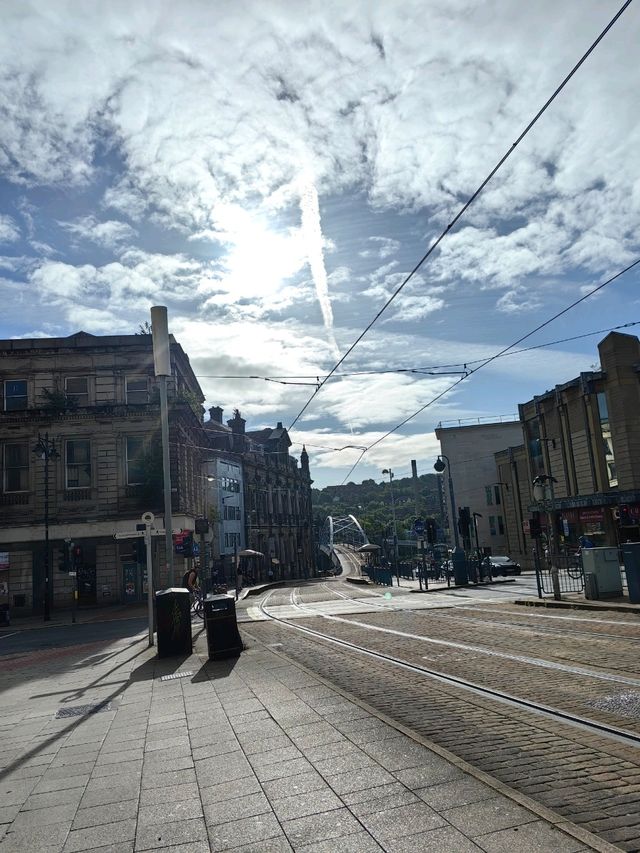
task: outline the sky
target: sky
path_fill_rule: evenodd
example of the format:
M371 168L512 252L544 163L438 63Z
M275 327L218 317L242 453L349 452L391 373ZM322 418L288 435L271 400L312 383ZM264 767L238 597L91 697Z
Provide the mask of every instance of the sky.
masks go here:
M150 306L167 305L170 330L186 350L209 405L240 410L251 428L290 424L294 455L306 444L316 486L383 477L382 468L392 467L396 477L408 476L414 458L420 474L431 472L438 449L434 427L515 416L518 404L597 366L600 331L640 321L639 267L528 338L522 346L545 346L497 359L459 382L463 371L498 352L640 257L640 115L638 110L640 1L629 8L480 195L296 420L311 394L372 320L623 3L606 0L522 3L511 0L235 0L162 0L92 3L0 0L0 250L1 338L133 333L150 318ZM365 453L351 474L360 452L426 405L421 413Z

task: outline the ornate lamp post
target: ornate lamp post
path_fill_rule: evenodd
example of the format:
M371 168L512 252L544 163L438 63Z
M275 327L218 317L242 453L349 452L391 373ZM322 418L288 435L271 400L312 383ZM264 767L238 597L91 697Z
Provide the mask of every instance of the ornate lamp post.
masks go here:
M33 447L33 452L36 456L44 461L44 515L45 537L44 570L44 621L50 621L50 569L49 546L49 461L59 458L59 454L55 447L54 439L49 439L47 431L44 435L38 434L37 444Z
M451 506L451 514L450 525L453 532L455 549L459 549L459 538L457 525L455 516L456 508L450 463L448 457L441 453L434 464L434 470L438 473L443 473L446 467L448 474L448 481Z
M554 483L558 481L551 475L542 474L535 477L533 481L533 499L544 508L547 514L548 534L548 556L549 560L554 599L561 600L557 560L554 566L553 558L556 554L555 535L555 506Z

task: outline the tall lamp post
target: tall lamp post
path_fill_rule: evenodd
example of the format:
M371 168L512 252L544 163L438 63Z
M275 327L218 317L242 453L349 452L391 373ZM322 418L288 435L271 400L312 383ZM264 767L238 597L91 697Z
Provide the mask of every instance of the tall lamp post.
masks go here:
M50 621L50 570L49 547L49 461L59 458L59 454L55 447L54 439L49 439L47 431L43 435L38 434L38 440L33 449L33 453L44 461L44 515L45 537L44 570L44 621Z
M393 551L394 565L398 586L400 585L399 580L398 554L397 545L397 531L394 494L392 482L394 475L391 469L384 468L381 473L389 475L391 501L392 513L393 535Z
M443 454L439 454L433 468L438 473L443 473L446 467L448 474L448 480L451 508L451 515L450 524L453 532L455 548L459 549L459 538L457 525L455 516L456 508L450 462L447 456Z

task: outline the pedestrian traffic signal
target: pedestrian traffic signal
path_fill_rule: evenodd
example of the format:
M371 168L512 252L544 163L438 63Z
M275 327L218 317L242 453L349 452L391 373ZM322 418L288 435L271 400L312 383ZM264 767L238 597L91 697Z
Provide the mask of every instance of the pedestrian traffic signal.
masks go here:
M82 546L75 544L71 543L71 567L74 571L78 569L82 565L83 557Z
M471 523L470 511L468 507L458 507L458 532L464 537L468 537Z
M65 540L62 545L60 551L58 563L58 570L61 572L68 573L71 569L71 549L73 546L72 540Z

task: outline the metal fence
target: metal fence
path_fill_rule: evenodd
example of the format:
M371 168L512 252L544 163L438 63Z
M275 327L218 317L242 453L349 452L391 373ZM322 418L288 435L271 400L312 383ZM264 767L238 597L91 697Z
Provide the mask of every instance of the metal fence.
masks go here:
M555 555L549 561L542 558L536 559L536 578L538 590L538 595L541 599L544 594L554 594L554 574L557 575L559 593L578 593L584 591L584 571L580 557L571 555Z

